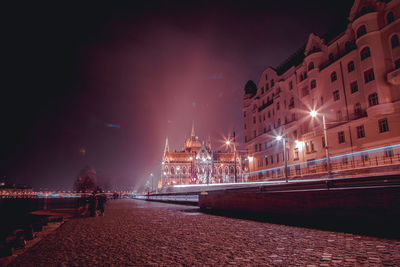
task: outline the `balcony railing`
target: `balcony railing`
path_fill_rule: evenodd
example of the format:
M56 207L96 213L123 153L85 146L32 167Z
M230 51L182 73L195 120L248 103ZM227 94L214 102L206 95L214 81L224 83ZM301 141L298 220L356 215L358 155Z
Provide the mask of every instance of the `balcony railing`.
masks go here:
M267 102L258 108L258 112L259 112L263 110L269 106L273 104L273 103L274 102L272 98L271 100Z

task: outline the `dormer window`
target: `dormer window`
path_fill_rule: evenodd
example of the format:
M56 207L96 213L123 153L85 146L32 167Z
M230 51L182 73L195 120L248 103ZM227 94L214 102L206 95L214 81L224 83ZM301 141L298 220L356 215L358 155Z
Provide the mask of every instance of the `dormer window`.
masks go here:
M359 38L367 33L366 27L367 26L364 25L360 26L357 30L357 38Z
M333 53L330 53L329 56L329 61L332 62L334 61L334 57Z
M274 85L274 80L272 78L271 83L271 87L275 86Z
M317 84L316 80L312 80L310 84L310 88L312 89L316 88Z

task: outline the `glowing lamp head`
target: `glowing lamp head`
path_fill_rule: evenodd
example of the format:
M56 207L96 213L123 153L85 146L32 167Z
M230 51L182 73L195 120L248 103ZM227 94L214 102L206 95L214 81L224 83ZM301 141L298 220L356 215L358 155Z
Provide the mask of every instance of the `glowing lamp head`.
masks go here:
M165 175L166 175L166 172L162 173Z
M280 135L279 134L276 138L277 141L281 141L282 140L282 136Z
M227 145L231 145L229 144L231 143L230 140L227 140L225 144Z
M193 160L193 157L190 157L189 160Z
M310 116L314 118L317 117L318 114L316 110L312 110L311 112L310 110Z
M253 156L248 156L249 163L250 162L252 162L254 158Z

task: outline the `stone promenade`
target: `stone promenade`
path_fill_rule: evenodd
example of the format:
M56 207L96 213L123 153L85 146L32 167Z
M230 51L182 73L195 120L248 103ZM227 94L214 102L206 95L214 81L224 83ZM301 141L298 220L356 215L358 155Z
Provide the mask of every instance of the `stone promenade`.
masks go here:
M9 266L225 266L229 265L246 266L400 266L400 241L288 226L231 218L200 213L195 207L166 204L127 199L110 201L107 205L104 217L71 219L13 261Z

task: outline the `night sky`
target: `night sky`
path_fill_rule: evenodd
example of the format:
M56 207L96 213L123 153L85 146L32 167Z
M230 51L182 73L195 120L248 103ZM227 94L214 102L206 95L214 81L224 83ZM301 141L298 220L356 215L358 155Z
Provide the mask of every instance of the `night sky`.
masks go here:
M244 84L251 78L257 83L259 76L267 66L276 67L304 44L311 32L321 35L347 19L353 1L293 1L148 1L115 3L56 1L49 2L33 1L2 7L2 22L3 64L1 108L2 126L0 178L10 183L27 184L39 188L70 190L80 170L89 165L95 168L99 176L110 181L116 189L131 189L140 186L152 173L159 177L164 142L168 135L171 150L182 148L185 135L189 137L193 120L196 133L201 139L211 136L214 149L221 150L223 137L235 129L239 141L243 143L242 101Z

